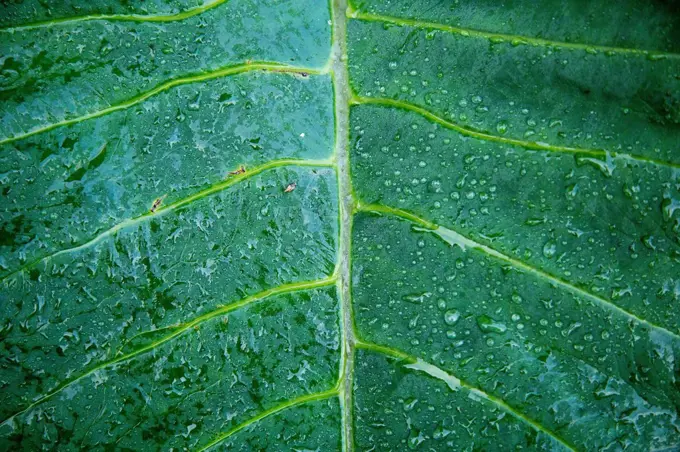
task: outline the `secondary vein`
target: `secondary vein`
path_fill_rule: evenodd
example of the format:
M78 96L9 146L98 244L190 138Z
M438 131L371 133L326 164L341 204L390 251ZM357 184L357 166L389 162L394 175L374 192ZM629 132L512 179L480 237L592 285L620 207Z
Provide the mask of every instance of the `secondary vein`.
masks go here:
M528 141L513 138L503 137L480 131L448 121L422 107L404 101L382 98L355 96L352 100L353 105L366 105L366 104L397 108L416 113L431 121L439 124L462 135L485 141L505 144L520 147L531 150L573 154L605 159L609 157L614 158L620 158L647 164L651 164L659 166L680 169L680 163L670 162L638 155L598 149L593 149L554 145L548 143Z
M468 28L458 27L432 22L355 11L349 13L350 18L371 22L379 22L392 24L398 26L404 26L441 31L466 37L473 37L484 38L496 43L508 43L512 45L527 45L583 51L591 53L603 52L609 54L619 54L649 57L653 60L660 59L680 59L680 54L660 51L590 44L566 42L512 34L498 33Z
M144 101L153 96L177 86L201 82L221 77L255 71L261 71L300 74L322 74L326 70L320 69L299 67L270 62L254 62L227 66L215 70L177 78L166 81L152 89L122 102L100 110L80 116L35 128L27 132L0 139L0 146L23 139L61 127L76 124L87 120L101 117L111 113L129 108Z
M18 25L0 28L0 32L13 32L39 28L43 28L79 22L100 20L105 21L153 22L170 22L181 21L203 13L223 4L229 0L215 0L197 7L173 14L157 14L152 15L134 14L92 14L72 17L68 17L39 21Z
M0 423L0 428L16 417L47 401L67 387L88 376L100 370L131 359L135 357L146 353L174 339L197 326L216 317L227 314L256 302L262 301L273 296L330 286L336 283L337 279L336 274L324 279L291 283L268 289L219 308L182 323L168 327L171 332L149 344L101 363L78 375L65 380L49 392L39 397L24 408L11 415Z
M412 213L396 208L379 205L358 203L356 211L369 212L392 215L409 221L423 227L423 231L435 234L449 244L458 246L464 250L468 248L479 251L536 277L545 280L574 294L593 301L604 308L609 309L651 329L659 331L672 337L676 340L680 340L680 334L653 323L623 308L609 300L592 293L565 280L524 262L502 253L486 245L475 241L456 231L420 218Z
M514 408L502 399L487 393L442 369L419 358L410 355L400 350L394 348L362 341L357 341L356 346L364 349L373 351L402 361L404 367L425 373L432 377L445 382L453 392L462 388L494 404L534 429L551 437L569 450L576 451L577 449L550 429L542 425L528 416Z
M245 173L239 174L212 185L191 195L158 208L155 212L148 211L135 217L123 221L100 233L94 237L75 246L57 251L38 258L0 277L0 283L15 275L30 268L47 259L89 248L120 231L190 204L206 197L230 188L238 183L269 170L281 167L334 167L334 162L327 160L312 160L280 159L271 161L256 167L248 169Z
M237 433L245 428L281 411L289 409L302 404L308 403L313 401L317 401L333 397L338 395L338 388L336 387L329 390L317 393L308 394L286 402L265 411L237 426L225 433L219 436L204 446L198 449L197 452L202 452L211 448L222 442L231 436Z

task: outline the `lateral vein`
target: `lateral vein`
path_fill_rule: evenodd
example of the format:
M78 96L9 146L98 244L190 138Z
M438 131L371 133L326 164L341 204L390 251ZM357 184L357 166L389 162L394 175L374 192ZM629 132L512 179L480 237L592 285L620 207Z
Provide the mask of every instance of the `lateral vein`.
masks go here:
M229 188L245 180L269 170L281 167L334 167L334 163L329 160L310 160L280 159L271 161L257 167L251 168L247 172L233 176L189 196L163 206L153 212L148 211L140 215L123 221L104 231L92 238L76 246L64 249L42 256L15 270L0 277L1 282L47 259L89 248L122 230L172 211Z
M565 280L517 259L502 253L488 246L475 241L451 229L432 223L404 210L380 205L358 203L356 211L379 213L396 216L422 226L422 230L436 235L452 246L458 246L464 250L468 248L477 250L489 256L509 264L514 267L574 294L591 300L604 308L612 310L651 329L659 331L680 341L680 334L646 320L623 308L609 300L592 293Z
M318 393L308 394L286 402L265 411L237 426L225 433L219 436L209 443L197 450L197 452L203 452L215 446L235 434L251 425L256 423L272 415L299 405L311 402L338 396L338 387Z
M137 349L104 362L74 377L66 379L51 391L41 396L25 407L8 417L0 423L0 428L16 417L47 401L67 387L88 376L98 371L146 353L174 339L202 323L219 316L227 314L252 304L274 296L329 286L336 284L337 278L336 274L324 279L291 283L268 289L230 304L222 306L214 310L199 316L189 321L168 327L173 329L170 333L151 343Z
M446 383L449 388L453 391L463 388L473 394L490 402L527 424L535 430L543 433L549 436L562 445L572 451L576 451L577 449L554 432L511 406L506 402L500 398L487 393L444 370L419 358L410 355L400 350L390 347L361 341L357 341L356 345L357 347L372 351L401 360L406 368L425 373L430 376Z
M348 17L368 22L379 22L392 24L398 26L403 26L441 31L465 37L485 38L495 43L508 43L512 45L524 45L584 51L591 53L601 52L609 54L619 54L649 57L653 60L664 59L680 59L680 54L676 53L641 49L568 42L510 34L491 32L468 28L451 26L438 23L362 12L358 11L351 11Z
M637 155L599 149L591 149L554 145L542 142L536 142L498 136L489 133L476 130L446 120L422 107L403 101L391 99L355 96L352 100L353 105L376 105L396 108L416 113L435 123L466 136L484 141L500 143L520 147L531 150L573 154L601 158L620 158L647 164L651 164L659 166L680 169L680 163L665 161Z
M201 14L227 2L229 0L215 0L197 7L186 10L179 13L171 14L146 15L140 14L91 14L80 16L59 18L55 19L39 21L18 25L0 28L0 32L13 32L39 28L43 28L79 22L92 21L149 22L170 22L181 21Z
M254 62L228 66L212 71L177 78L164 82L152 89L122 102L100 110L77 117L38 127L26 132L0 139L0 146L62 127L101 117L111 113L129 108L144 101L149 98L172 88L183 85L201 82L217 78L249 72L256 71L277 72L295 74L312 74L317 75L325 73L325 69L320 69L299 67L270 62Z

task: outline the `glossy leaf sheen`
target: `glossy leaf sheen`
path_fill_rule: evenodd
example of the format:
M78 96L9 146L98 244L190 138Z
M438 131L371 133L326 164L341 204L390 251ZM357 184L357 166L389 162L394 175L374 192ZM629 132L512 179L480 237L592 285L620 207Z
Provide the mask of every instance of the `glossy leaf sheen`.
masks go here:
M674 2L630 0L620 2L484 0L296 1L214 0L46 2L29 0L0 5L0 445L1 449L245 450L674 450L680 446L680 178L680 14Z

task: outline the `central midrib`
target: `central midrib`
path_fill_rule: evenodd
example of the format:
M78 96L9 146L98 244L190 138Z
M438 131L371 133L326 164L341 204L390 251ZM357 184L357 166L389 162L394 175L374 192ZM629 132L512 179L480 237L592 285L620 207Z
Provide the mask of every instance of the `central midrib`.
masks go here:
M340 404L342 408L342 442L344 451L353 451L352 393L353 367L355 344L352 315L350 283L350 261L352 217L355 203L352 192L349 168L349 108L351 97L348 78L346 42L347 0L330 0L332 15L332 40L331 69L334 91L335 135L335 143L334 156L339 186L340 234L337 268L339 290L341 301L342 355L341 359Z

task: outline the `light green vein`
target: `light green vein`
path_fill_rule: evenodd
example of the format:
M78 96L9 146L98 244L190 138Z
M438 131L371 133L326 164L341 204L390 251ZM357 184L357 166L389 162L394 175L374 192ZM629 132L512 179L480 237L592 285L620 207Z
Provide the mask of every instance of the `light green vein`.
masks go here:
M355 96L352 100L353 105L376 105L396 108L416 113L444 127L457 132L462 135L481 140L516 146L531 150L573 154L605 159L615 157L648 164L680 169L680 164L631 154L597 149L591 149L554 145L542 142L535 142L503 137L479 131L448 121L421 107L400 100Z
M462 387L471 393L492 403L528 425L537 431L548 435L563 446L572 451L576 451L577 449L554 432L540 424L514 408L498 397L491 395L447 372L440 368L397 349L376 344L358 341L356 347L380 353L403 361L406 368L426 373L430 376L446 383L452 391L456 391Z
M330 65L333 84L334 119L335 130L334 157L337 167L339 206L339 248L337 256L337 269L339 276L338 289L341 301L340 311L342 330L341 380L340 394L342 441L343 451L348 452L354 450L352 413L353 399L354 350L354 335L351 299L351 243L352 213L354 209L354 200L350 174L349 149L349 107L351 95L347 65L346 16L347 0L329 0L331 9L332 43Z
M0 28L0 32L13 32L73 23L98 20L107 21L153 22L168 22L181 21L203 13L223 4L229 0L215 0L197 7L173 14L148 15L138 14L94 14L72 17L68 17L39 21L19 25Z
M325 69L304 68L269 62L254 62L250 63L228 66L212 71L177 78L166 81L152 89L122 102L98 111L74 118L64 120L51 124L35 128L27 132L0 139L0 146L9 143L23 139L61 127L76 124L88 120L104 116L111 113L129 108L144 101L149 98L172 88L183 85L201 82L221 77L255 71L262 71L298 74L323 74Z
M680 59L680 54L660 51L578 43L574 43L517 35L511 34L497 33L446 25L439 23L367 13L359 11L347 11L350 18L371 22L389 23L394 25L441 31L467 37L485 38L494 43L508 43L514 46L521 45L537 46L553 48L560 48L594 53L619 54L647 57L651 60L666 59Z
M268 289L235 302L218 308L212 311L197 317L192 320L172 326L172 332L151 343L125 354L116 357L100 364L74 377L65 380L48 393L38 398L24 408L13 414L0 423L0 427L5 425L18 416L47 401L65 388L98 371L148 352L176 338L200 324L219 316L224 315L259 301L278 295L330 286L336 283L337 276L333 275L325 279L292 283Z
M329 390L322 392L305 395L283 403L267 410L237 426L229 431L219 436L209 443L197 450L197 452L202 452L211 448L217 445L231 436L248 427L276 413L292 408L296 406L314 401L322 400L339 395L337 386Z
M578 296L591 300L604 308L611 310L653 330L657 330L680 341L680 334L676 333L642 318L606 299L585 290L561 278L502 253L488 246L475 241L455 231L419 218L412 213L399 209L386 206L358 203L356 211L378 213L392 215L409 221L422 227L423 232L433 233L452 246L458 246L464 251L468 249L473 249L506 263L520 270L537 278L547 281L553 285L566 290Z
M125 220L102 232L93 238L73 247L60 250L38 258L21 267L6 274L0 278L0 283L17 274L26 270L47 259L89 248L122 230L167 213L224 190L252 177L271 169L290 166L295 167L334 167L334 162L327 160L309 160L281 159L271 161L259 166L247 169L245 173L233 176L184 198L162 206L154 212L147 211L139 216ZM153 200L149 200L150 206Z

